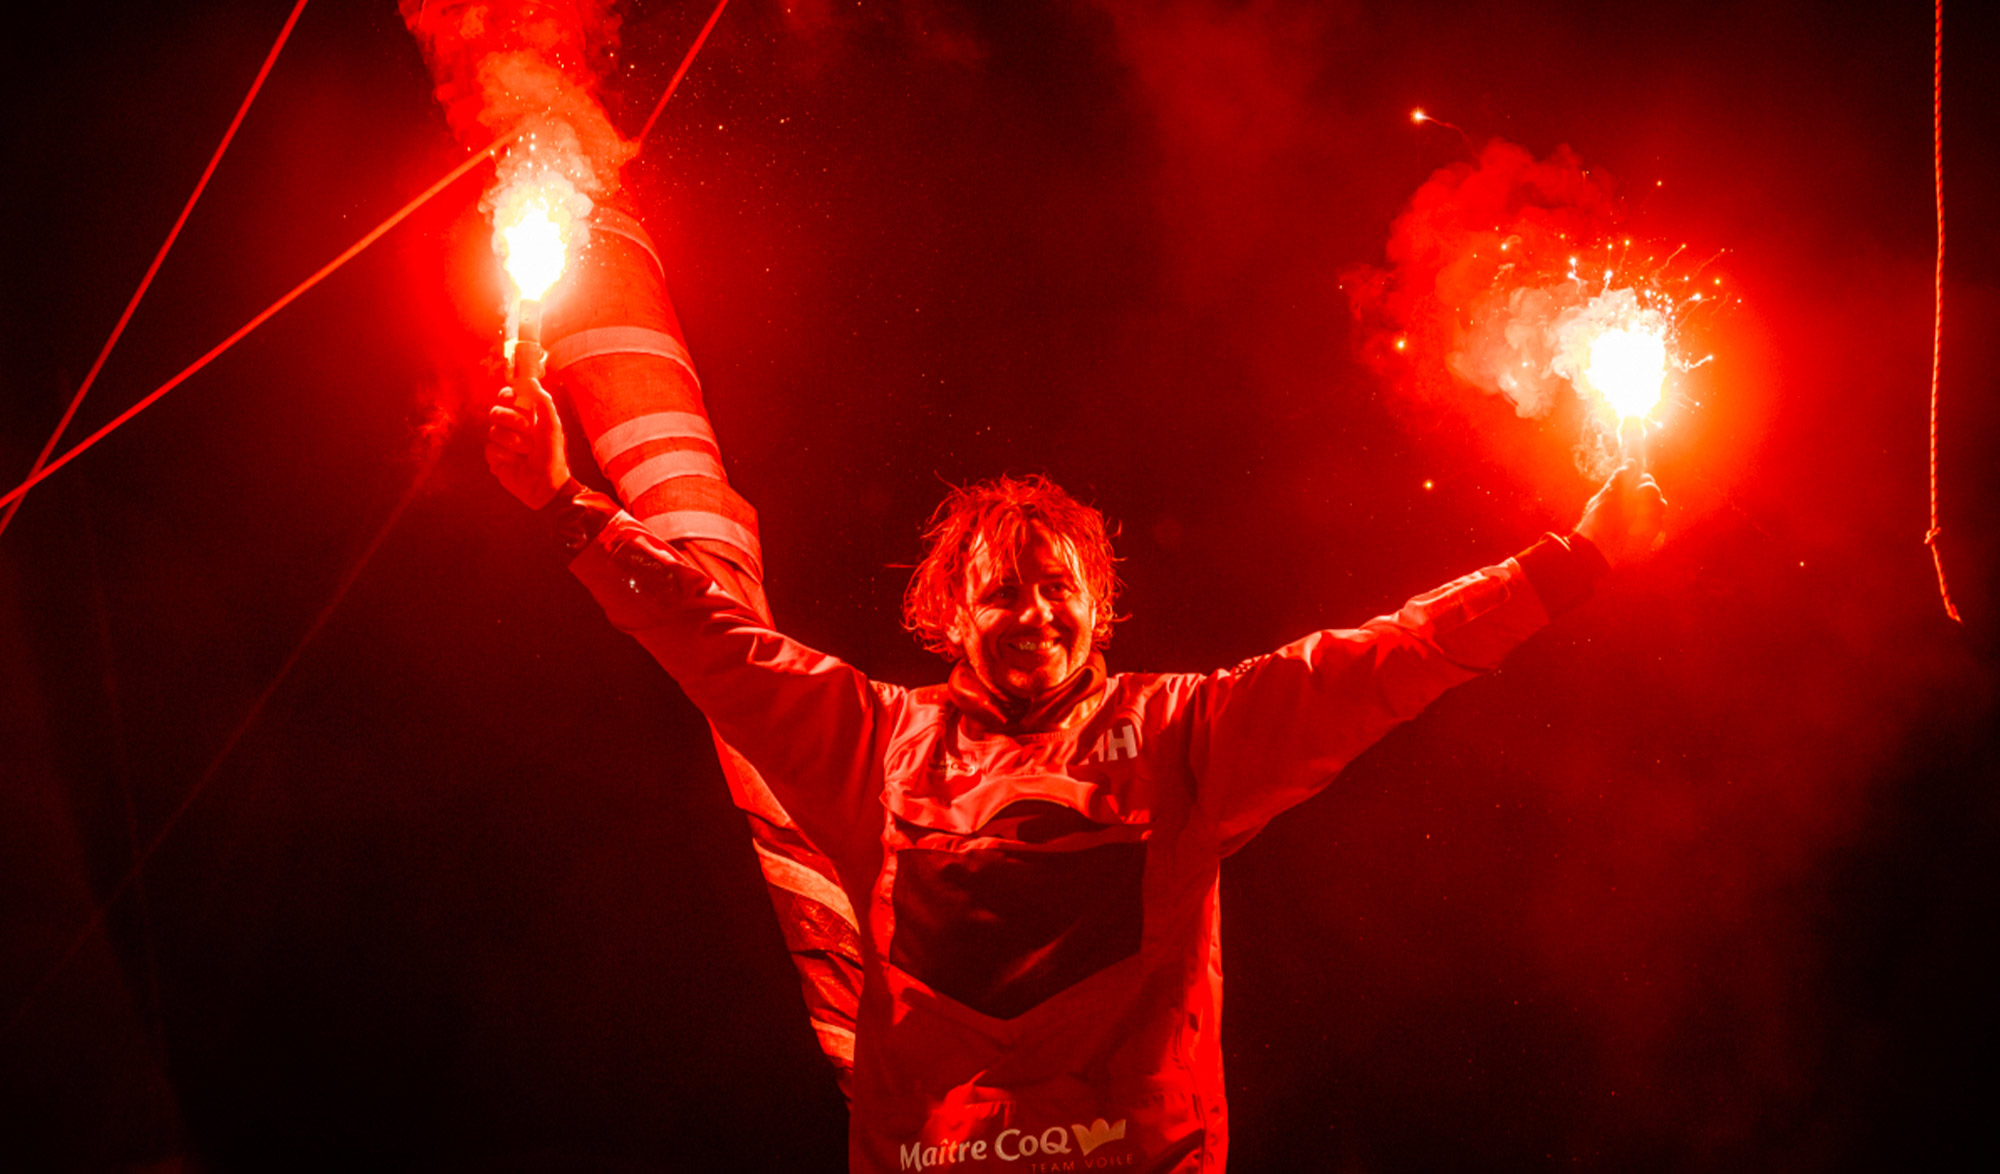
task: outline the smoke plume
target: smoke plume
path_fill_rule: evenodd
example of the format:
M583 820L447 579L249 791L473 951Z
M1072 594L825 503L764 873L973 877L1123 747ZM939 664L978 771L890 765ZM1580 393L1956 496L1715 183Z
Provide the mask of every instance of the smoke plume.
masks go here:
M1630 287L1614 288L1612 277L1628 265L1631 241L1615 235L1620 214L1609 179L1589 173L1565 146L1539 161L1518 145L1494 140L1474 164L1458 164L1438 171L1418 189L1392 227L1385 268L1362 265L1343 274L1367 359L1380 373L1429 399L1454 399L1464 387L1504 398L1521 418L1547 419L1573 390L1586 365L1588 340L1610 325L1641 323L1666 330L1668 323ZM1593 479L1608 475L1616 445L1616 417L1586 411L1575 453L1578 468Z
M635 151L614 129L596 93L604 70L615 60L619 22L613 0L400 0L404 21L421 45L452 133L469 149L480 149L502 133L543 123L561 124L574 136L573 145L598 184L613 190L619 169Z
M421 45L453 135L469 149L481 149L501 135L519 136L497 161L495 178L480 206L498 226L525 201L539 200L563 217L566 238L574 249L587 242L587 218L595 200L616 195L620 169L638 150L614 128L596 92L602 75L616 56L619 21L613 0L400 0L404 20ZM495 249L504 255L504 245L496 236Z

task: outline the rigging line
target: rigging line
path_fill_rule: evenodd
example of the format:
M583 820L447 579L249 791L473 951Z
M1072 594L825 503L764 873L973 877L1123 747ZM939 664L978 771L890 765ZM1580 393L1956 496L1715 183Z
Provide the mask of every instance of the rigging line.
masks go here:
M20 497L188 379L307 291L314 287L514 138L519 131L507 133L461 163L341 253L165 383L0 498L0 504L17 501Z
M328 276L480 162L513 141L521 132L516 128L466 160L360 240L150 394L54 460L38 466L22 483L0 497L10 514L27 492L186 380L301 295ZM641 145L685 75L729 1L719 0L634 143Z
M436 445L408 489L352 567L336 586L335 592L211 762L103 900L58 959L0 1027L0 1038L10 1034L22 1023L28 1011L102 925L111 907L129 890L174 829L219 772L342 601L434 469L442 448ZM46 466L36 468L24 482L0 498L0 502L15 507L26 492L175 388L355 256L473 168L511 142L520 131L507 133L466 160L167 382ZM642 144L728 3L719 0L635 141Z
M633 142L635 147L641 147L711 32L729 0L719 1L684 57L665 90Z
M124 875L95 906L91 917L77 932L57 960L23 998L0 1029L0 1040L11 1035L24 1021L27 1013L100 929L112 906L132 888L159 849L215 778L323 629L425 484L438 463L444 445L433 442L417 474L353 564L340 578L331 596L214 757L142 849L135 853Z
M185 204L85 376L74 393L63 415L41 450L29 472L31 478L43 469L104 365L177 238L259 92L308 1L297 0L258 72ZM16 496L0 515L0 533L4 533L24 499Z
M1941 600L1947 616L1957 624L1963 622L1950 596L1938 541L1940 537L1938 474L1938 427L1944 280L1945 225L1942 156L1942 62L1943 0L1934 0L1933 83L1933 152L1936 223L1936 257L1934 275L1934 312L1929 425L1929 528L1923 538L1933 560Z
M219 772L343 600L433 471L443 448L434 446L422 468L363 552L337 585L334 593L211 762L102 901L65 950L0 1027L0 1039L12 1034L38 999L101 928L110 908L134 885L155 854ZM520 131L505 134L455 168L321 268L147 396L50 463L43 464L82 398L82 389L27 479L0 499L10 518L28 491L161 398L362 251L481 162L511 142ZM692 63L728 2L719 0L634 142L642 144ZM110 340L114 342L139 299L136 293ZM299 0L278 43L288 35L306 1ZM86 388L111 348L109 341L82 387ZM142 293L167 250L164 246L138 291ZM193 204L192 197L168 240L169 247ZM256 84L260 85L278 49L275 45ZM201 182L204 186L222 152L220 148ZM229 135L243 118L241 109Z

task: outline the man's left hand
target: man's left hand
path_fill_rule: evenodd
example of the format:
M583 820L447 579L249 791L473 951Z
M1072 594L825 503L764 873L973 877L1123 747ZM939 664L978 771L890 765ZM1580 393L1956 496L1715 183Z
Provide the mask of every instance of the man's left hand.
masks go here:
M1661 541L1666 502L1658 484L1635 460L1628 460L1591 499L1574 531L1592 543L1612 568L1648 555Z

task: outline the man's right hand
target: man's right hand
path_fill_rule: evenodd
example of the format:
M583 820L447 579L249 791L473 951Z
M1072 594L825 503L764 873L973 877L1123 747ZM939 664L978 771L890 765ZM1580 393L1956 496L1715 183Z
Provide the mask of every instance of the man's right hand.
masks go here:
M538 510L549 503L570 477L561 422L552 398L537 379L501 388L500 403L490 410L486 458L490 469L503 487L530 508Z

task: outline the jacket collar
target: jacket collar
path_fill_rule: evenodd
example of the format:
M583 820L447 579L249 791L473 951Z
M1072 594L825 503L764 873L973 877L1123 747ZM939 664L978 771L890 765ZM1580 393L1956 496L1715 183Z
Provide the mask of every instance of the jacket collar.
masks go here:
M994 733L1031 734L1056 731L1092 713L1107 676L1104 658L1094 650L1084 665L1068 681L1035 699L1018 699L994 690L978 677L968 662L962 660L953 666L948 682L949 695L960 711Z

